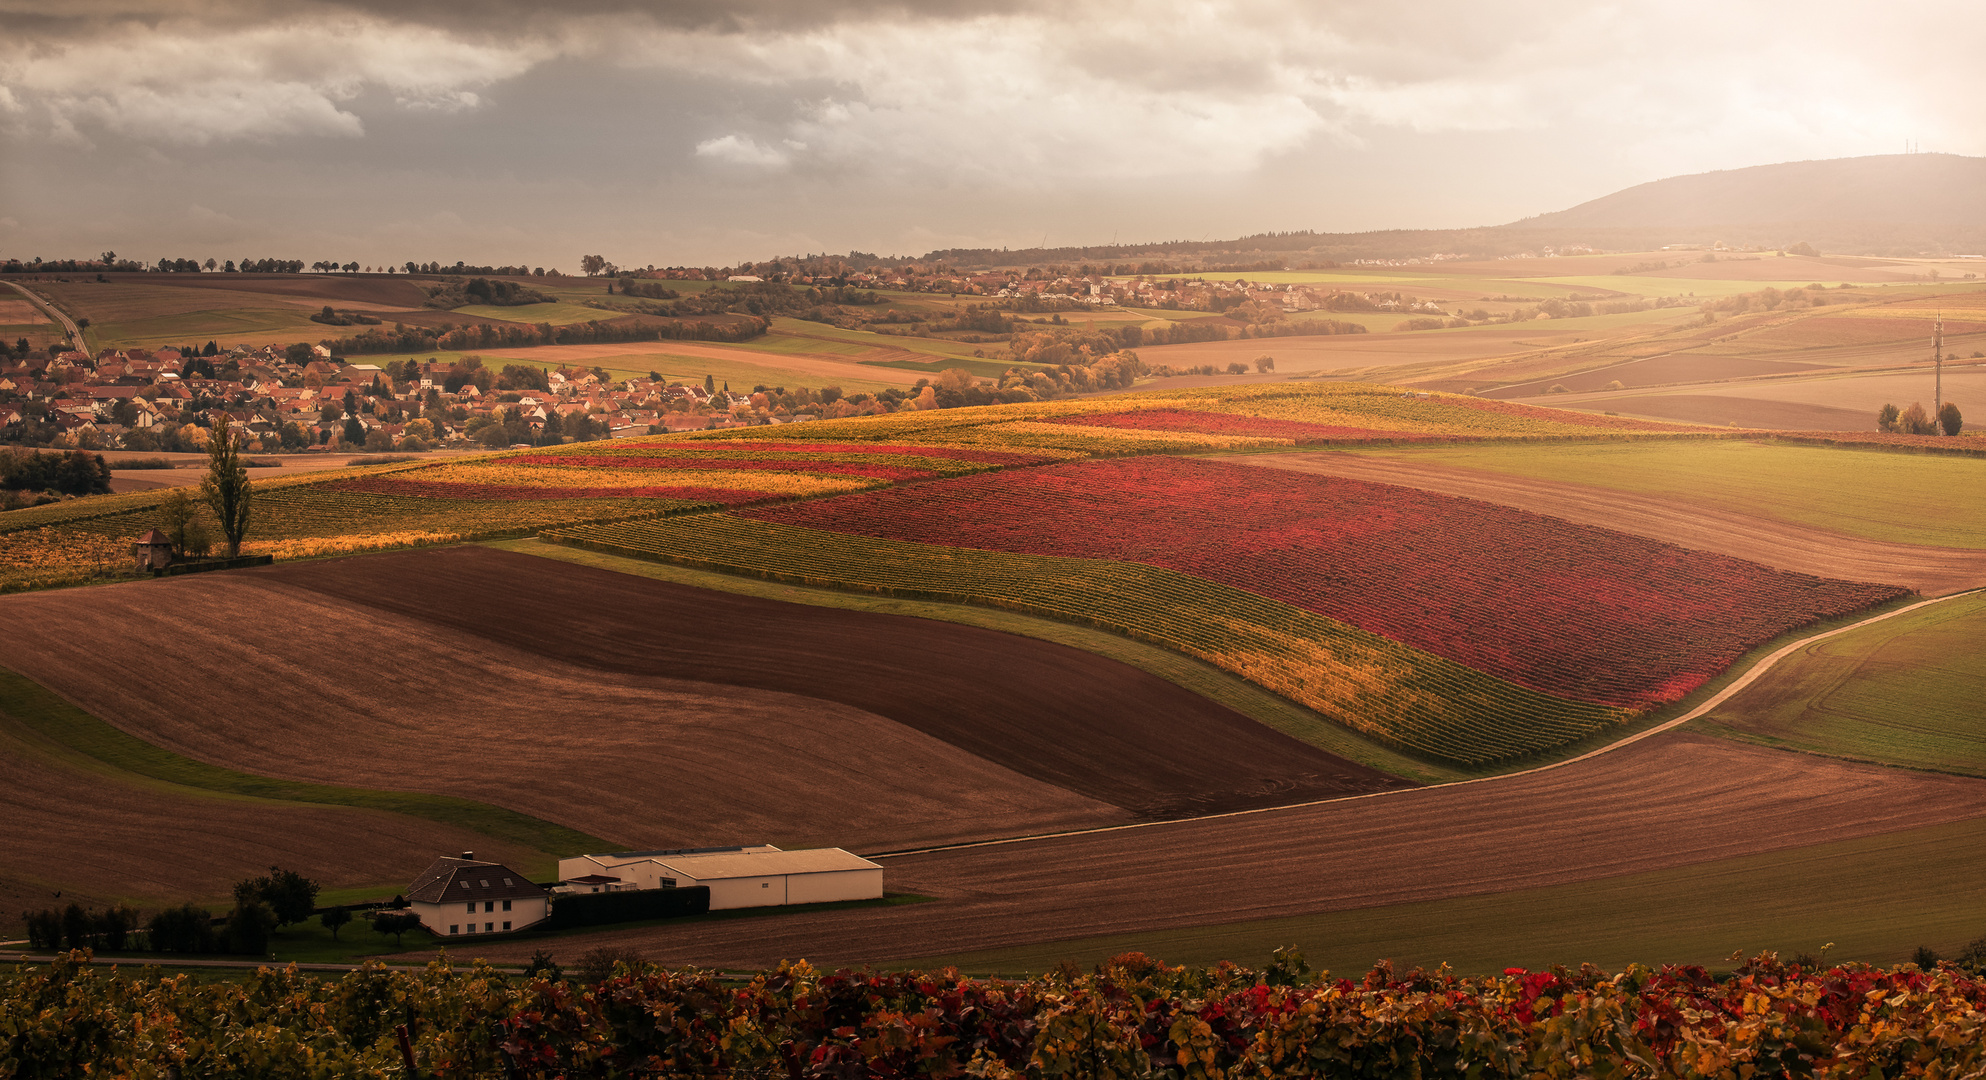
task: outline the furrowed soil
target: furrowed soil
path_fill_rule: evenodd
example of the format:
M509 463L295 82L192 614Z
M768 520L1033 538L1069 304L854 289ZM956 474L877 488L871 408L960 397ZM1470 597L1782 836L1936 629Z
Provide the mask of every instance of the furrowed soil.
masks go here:
M456 795L496 804L637 848L738 844L898 846L1129 821L1133 815L1000 767L872 713L807 696L749 691L692 680L693 669L661 662L650 668L679 676L630 676L581 667L291 586L234 575L205 576L7 599L0 607L6 664L138 738L191 758L258 775L382 789ZM123 633L156 642L143 679L105 679L92 658L112 653ZM225 644L200 627L234 625ZM487 595L500 603L512 589L497 585ZM386 880L419 866L381 868Z
M1329 755L1137 669L1071 648L955 624L759 600L468 546L397 553L0 599L0 661L132 735L192 758L263 776L472 797L639 848L761 842L874 850L1048 831L1406 786L1405 782ZM106 677L102 658L147 641L143 677Z
M754 967L805 957L820 963L872 963L1048 941L1380 906L1600 879L1915 828L1986 815L1986 782L1867 766L1780 752L1677 731L1577 764L1524 776L1239 816L885 858L888 889L937 897L927 904L693 922L588 935L567 945L572 951L603 945L630 946L656 962ZM522 961L543 943L490 944L481 953L491 959ZM1636 916L1630 907L1607 916L1626 924Z
M232 797L137 777L49 748L0 721L0 867L0 926L12 927L16 911L69 903L222 901L236 881L277 864L302 868L328 890L373 886L409 878L440 852L475 850L505 862L540 857L515 845L503 845L473 831L393 813Z
M1229 463L1392 484L1501 504L1569 521L1652 538L1692 549L1719 553L1782 569L1838 579L1900 585L1933 596L1986 585L1986 551L1917 546L1859 538L1802 525L1769 521L1732 511L1691 503L1681 498L1641 494L1425 462L1335 452L1296 452L1222 456Z

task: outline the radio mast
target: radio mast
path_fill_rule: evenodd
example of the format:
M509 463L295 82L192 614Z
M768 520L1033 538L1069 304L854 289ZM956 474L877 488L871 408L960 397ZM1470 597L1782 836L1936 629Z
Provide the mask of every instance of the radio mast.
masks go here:
M1942 406L1942 318L1941 313L1936 320L1934 331L1934 352L1935 370L1934 409L1932 419L1935 434L1940 431Z

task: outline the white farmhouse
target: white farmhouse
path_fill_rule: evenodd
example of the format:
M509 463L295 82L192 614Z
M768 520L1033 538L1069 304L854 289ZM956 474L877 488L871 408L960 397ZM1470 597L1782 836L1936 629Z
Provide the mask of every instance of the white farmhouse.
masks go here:
M658 850L585 855L559 860L560 891L594 892L708 886L711 910L882 898L884 870L880 865L839 848L784 851L771 845L746 847Z
M440 857L410 886L406 894L410 907L430 932L438 936L502 933L525 929L549 917L550 894L522 874L498 863L474 860L473 852L463 852L460 857Z

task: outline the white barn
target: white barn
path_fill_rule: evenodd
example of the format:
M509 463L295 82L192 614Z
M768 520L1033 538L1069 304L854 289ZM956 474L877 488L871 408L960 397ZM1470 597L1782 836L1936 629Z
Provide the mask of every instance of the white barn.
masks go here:
M583 855L560 860L561 891L588 892L708 886L711 910L882 898L884 870L880 865L839 848L784 851L771 845L748 847L660 850Z

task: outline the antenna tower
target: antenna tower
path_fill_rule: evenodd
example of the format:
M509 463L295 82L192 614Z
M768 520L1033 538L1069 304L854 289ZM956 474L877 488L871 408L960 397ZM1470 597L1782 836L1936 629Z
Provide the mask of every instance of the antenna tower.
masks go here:
M1931 419L1934 427L1934 433L1940 429L1942 406L1942 317L1940 313L1935 324L1934 333L1934 354L1935 368L1934 411Z

